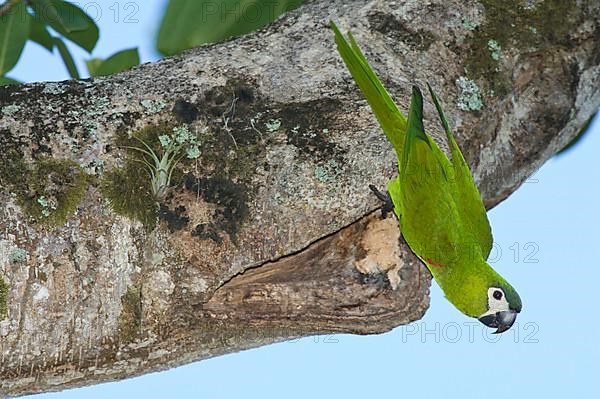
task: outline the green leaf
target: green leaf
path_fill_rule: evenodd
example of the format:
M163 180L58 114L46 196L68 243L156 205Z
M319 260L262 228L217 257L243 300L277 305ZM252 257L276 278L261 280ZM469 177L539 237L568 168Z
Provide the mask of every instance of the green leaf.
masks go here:
M30 26L29 39L39 44L51 52L53 51L54 43L54 38L50 34L46 28L45 24L40 21L32 16Z
M0 76L0 86L9 85L17 85L21 84L21 82L5 76Z
M98 58L94 58L86 61L86 65L90 76L99 76L97 73L99 67L103 62L104 60Z
M97 26L91 17L78 7L73 4L60 0L49 0L62 18L63 22L69 26L70 31L64 28L61 24L56 21L52 21L48 20L48 24L56 31L66 38L87 51L92 52L99 38L99 31ZM36 12L38 18L42 17Z
M58 38L54 38L54 42L59 51L59 52L68 71L71 78L76 79L80 78L76 65L72 56L70 52L65 44L62 40Z
M60 26L65 31L69 33L77 31L81 31L89 28L90 26L89 22L79 13L72 12L72 10L55 0L31 0L30 4L37 16L45 21L54 28L54 26Z
M90 76L102 76L109 75L127 70L139 64L140 60L137 47L118 52L105 60L97 59L92 59L86 62Z
M272 21L283 13L299 6L305 0L275 0L271 1L251 0L170 0L162 20L157 40L157 48L163 55L172 55L201 44L217 42L233 36L241 35L257 29Z
M45 25L45 23L58 23L64 26L60 17L56 9L50 0L31 0L30 4L36 15L36 22ZM43 23L41 22L42 20L47 22Z
M26 42L29 34L30 16L27 12L25 4L21 1L11 8L8 13L0 18L0 77L15 66L19 59Z

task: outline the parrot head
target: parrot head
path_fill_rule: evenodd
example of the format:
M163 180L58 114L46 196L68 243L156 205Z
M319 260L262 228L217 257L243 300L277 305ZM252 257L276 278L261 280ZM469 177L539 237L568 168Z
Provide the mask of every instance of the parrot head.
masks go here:
M503 284L499 283L492 286L487 289L487 310L477 318L479 321L488 327L497 329L495 333L501 333L509 329L514 323L518 314L521 310L521 301L519 296L515 290L507 283Z
M477 319L487 327L496 328L495 334L507 331L514 323L518 314L522 308L521 300L516 290L481 257L478 261L468 263L468 266L458 267L452 271L447 271L440 267L432 268L432 272L436 278L446 297L456 308L466 315Z

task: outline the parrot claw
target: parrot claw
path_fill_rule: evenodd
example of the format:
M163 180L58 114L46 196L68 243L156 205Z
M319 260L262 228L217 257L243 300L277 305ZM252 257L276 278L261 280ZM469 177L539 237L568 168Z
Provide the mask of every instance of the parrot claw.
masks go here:
M373 185L371 183L369 186L370 189L375 195L379 200L383 202L383 204L381 207L381 218L384 219L387 217L387 214L393 212L394 208L394 205L388 191L384 194Z

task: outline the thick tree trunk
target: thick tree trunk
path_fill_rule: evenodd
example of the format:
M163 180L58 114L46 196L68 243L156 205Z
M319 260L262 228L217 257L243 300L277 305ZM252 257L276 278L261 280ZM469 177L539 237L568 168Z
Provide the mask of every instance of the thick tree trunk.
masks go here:
M402 1L311 1L255 34L199 49L107 78L0 88L0 357L0 393L13 395L54 390L122 378L295 337L330 332L379 333L420 318L428 305L429 275L400 240L396 222L373 214L379 204L366 187L371 183L382 187L395 173L394 154L337 53L328 24L330 17L352 31L402 109L407 110L411 85L431 83L441 98L488 207L506 198L545 161L574 137L600 103L598 1L495 2L406 0ZM199 135L202 155L197 162L180 161L169 196L161 204L158 223L154 226L153 204L146 195L147 179L131 161L136 152L122 147L127 136L147 127L144 138L180 125ZM442 137L431 103L426 105L428 128L436 138Z

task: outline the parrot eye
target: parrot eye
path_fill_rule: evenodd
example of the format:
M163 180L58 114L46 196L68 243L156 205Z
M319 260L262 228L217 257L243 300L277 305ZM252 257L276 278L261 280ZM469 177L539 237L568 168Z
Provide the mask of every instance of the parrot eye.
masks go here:
M510 305L507 300L505 293L502 288L496 287L489 287L487 294L488 298L488 312L492 313L504 311L508 311L510 309Z

